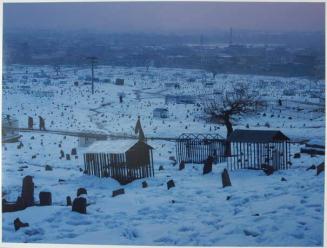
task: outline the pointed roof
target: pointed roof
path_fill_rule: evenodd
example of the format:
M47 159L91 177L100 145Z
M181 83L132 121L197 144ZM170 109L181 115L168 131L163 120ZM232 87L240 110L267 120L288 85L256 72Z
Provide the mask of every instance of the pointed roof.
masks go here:
M138 116L138 118L135 128L135 134L139 134L139 141L143 141L145 140L145 136L142 128L140 120L140 116Z
M231 142L260 142L265 143L279 141L285 141L290 139L280 131L276 130L244 130L236 129L238 130L234 130L227 140Z

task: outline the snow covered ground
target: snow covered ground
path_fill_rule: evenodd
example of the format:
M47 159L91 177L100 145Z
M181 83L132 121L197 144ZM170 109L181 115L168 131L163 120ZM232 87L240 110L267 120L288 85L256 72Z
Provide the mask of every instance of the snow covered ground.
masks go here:
M78 138L47 133L21 132L23 148L17 149L18 143L3 145L2 182L3 198L14 202L21 192L22 177L32 175L36 186L34 195L37 200L40 191L51 191L54 205L46 207L31 207L22 211L3 214L3 242L149 245L258 245L321 246L323 242L323 219L324 173L317 176L314 170L305 171L313 164L317 165L324 160L324 156L311 157L304 154L298 159L292 159L292 168L266 176L262 171L242 170L230 172L232 187L222 188L220 173L227 164L215 164L211 174L202 176L202 165L188 164L182 172L170 162L169 156L175 156L175 142L159 140L148 142L154 149L155 178L146 178L149 188L142 189L143 179L121 186L115 180L84 175L80 168L84 168L82 155L86 148L78 147ZM39 114L46 119L46 129L77 131L85 130L100 131L113 134L132 135L137 116L141 116L142 127L147 137L176 137L183 133L218 133L222 136L226 135L224 126L207 123L202 117L201 105L165 103L165 94L197 95L199 99L215 97L214 92L227 90L234 82L246 82L269 102L268 108L258 114L242 118L235 123L236 128L245 128L247 124L251 129L279 129L294 141L310 140L324 144L325 117L317 100L309 97L312 90L323 90L324 82L314 82L307 79L270 77L246 75L219 75L214 79L198 70L152 68L148 71L143 68L97 67L96 74L101 80L109 78L110 82L95 83L96 93L90 96L90 85L83 85L85 76L90 74L90 69L63 67L64 79L55 79L54 68L16 65L6 69L6 75L10 75L3 93L3 113L11 115L19 120L21 127L27 127L27 115L36 118ZM75 198L78 187L85 187L88 192L88 206L86 216L76 213L66 206L66 195ZM170 117L164 120L153 118L152 112L155 107L167 107ZM31 86L31 91L53 91L53 97L38 97L21 89L23 85ZM13 220L17 217L31 225L14 232ZM77 148L77 157L72 156L70 160L60 159L60 149L69 154L72 148ZM37 83L33 74L42 70L49 75L51 83L44 84L44 78L37 78ZM126 194L111 198L112 191L122 187L126 190ZM296 96L284 96L283 89L294 89ZM125 86L114 85L115 78L125 78ZM291 146L292 154L300 151L301 144L295 143ZM172 178L177 186L167 191L166 184ZM179 83L180 89L164 86L170 82ZM206 87L202 82L203 78L214 83L213 87ZM122 91L126 95L120 104L118 96ZM46 164L53 166L53 171L45 171ZM283 100L283 106L277 106L278 98ZM73 86L75 81L79 82L79 87ZM196 82L190 83L189 78L194 78ZM165 169L158 171L161 164ZM280 181L283 176L288 181Z

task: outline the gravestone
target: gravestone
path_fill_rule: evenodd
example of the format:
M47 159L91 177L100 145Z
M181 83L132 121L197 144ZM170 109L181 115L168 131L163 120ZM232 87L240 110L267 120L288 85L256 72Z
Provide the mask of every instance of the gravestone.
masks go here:
M294 158L296 159L301 157L301 154L299 153L295 153L293 157Z
M281 181L287 181L287 179L283 177L282 176Z
M70 154L66 154L66 160L70 160Z
M86 214L86 210L87 202L86 198L80 197L78 197L74 199L72 206L72 211L77 212L82 214Z
M72 204L71 198L72 197L68 196L66 198L66 204L67 206L71 206Z
M206 174L210 173L212 170L213 157L209 155L203 167L203 175Z
M211 162L207 159L208 160L204 163L203 170L203 175L206 174L210 173L212 170L212 162Z
M73 148L71 151L71 155L77 155L77 151L76 148Z
M164 170L164 168L161 164L159 167L159 171Z
M40 192L39 195L40 206L45 206L52 205L52 197L51 192Z
M274 170L273 166L268 165L266 164L262 164L261 166L262 170L266 173L265 174L269 176L269 175L273 174Z
M229 175L227 169L224 169L224 170L221 175L222 177L222 182L223 188L228 186L232 186L231 183Z
M119 196L117 195L125 194L125 192L123 188L113 191L112 192L112 197Z
M173 180L169 180L167 183L167 189L169 190L171 188L175 187L175 184Z
M317 166L317 176L322 172L324 171L324 162L320 164Z
M311 170L315 170L316 168L316 166L314 165L311 166L306 169L306 171Z
M21 196L24 203L26 207L28 207L34 205L34 185L33 180L31 176L25 176L23 179L22 191Z
M52 171L53 169L50 165L46 165L45 168L46 171Z
M27 223L20 222L22 221L18 218L17 217L14 221L14 223L15 231L16 231L23 227L27 227L30 225Z
M77 191L77 197L78 197L82 194L86 194L87 196L87 190L84 188L79 188Z
M185 167L185 162L182 160L179 165L179 170L183 170Z
M142 188L147 188L148 186L147 182L145 181L143 181L142 184Z

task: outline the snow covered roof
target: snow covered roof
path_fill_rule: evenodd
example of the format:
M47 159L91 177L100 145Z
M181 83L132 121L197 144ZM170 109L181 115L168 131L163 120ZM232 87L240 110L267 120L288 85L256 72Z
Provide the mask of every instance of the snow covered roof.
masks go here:
M86 153L108 153L117 154L124 153L137 143L137 141L133 140L106 140L104 141L98 141L94 143L87 149Z
M230 135L231 136L227 139L232 142L262 142L267 143L265 142L283 141L288 140L290 139L281 132L277 130L236 130Z

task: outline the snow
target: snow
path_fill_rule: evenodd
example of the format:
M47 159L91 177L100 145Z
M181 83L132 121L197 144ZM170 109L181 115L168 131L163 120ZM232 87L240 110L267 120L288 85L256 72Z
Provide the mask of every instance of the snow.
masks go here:
M183 133L210 133L225 136L226 132L223 126L206 122L203 118L201 108L195 104L165 104L165 94L198 95L201 99L214 97L213 92L227 90L233 82L247 82L270 103L262 113L235 119L235 129L245 129L248 123L249 129L270 130L279 130L292 140L291 154L297 153L304 146L303 142L311 140L324 144L325 136L325 115L320 110L321 106L310 100L309 92L324 86L324 82L316 82L301 78L288 78L245 75L217 75L215 79L211 79L201 71L169 68L131 68L99 66L94 71L99 78L110 78L112 83L117 78L124 78L125 84L120 86L109 83L95 83L95 95L90 95L90 85L83 85L83 78L90 73L90 68L77 68L77 74L73 72L75 68L62 66L63 79L58 80L51 78L51 86L33 81L33 74L42 70L50 76L55 73L51 67L16 65L8 68L13 79L13 83L7 83L3 93L3 114L7 113L18 119L20 127L27 127L27 116L43 116L46 121L46 128L50 130L80 131L86 130L124 137L124 139L112 139L93 144L90 148L78 146L78 137L38 132L21 132L23 147L18 148L18 143L6 144L2 146L3 161L2 166L2 194L7 201L15 201L21 193L22 180L25 175L32 175L35 186L34 196L37 201L40 191L51 191L53 206L34 206L18 212L3 213L2 230L3 242L35 243L130 245L275 246L323 246L324 172L317 176L315 170L305 170L312 165L317 165L324 161L324 156L303 154L299 159L292 159L292 167L288 170L281 170L268 177L262 171L250 170L229 171L232 187L222 188L221 174L227 163L214 164L212 173L202 175L202 164L186 164L185 170L179 171L168 157L175 156L175 145L174 141L154 138L177 137ZM148 144L153 147L155 177L137 180L123 186L111 178L99 178L83 174L84 163L82 154L91 149L108 152L121 151L137 142L127 137L134 136L134 126L140 114L143 131L148 139ZM74 213L66 204L66 197L75 198L79 187L87 188L87 215ZM54 91L53 98L41 97L21 92L18 87L27 84L35 90ZM165 120L153 118L153 108L165 106L170 114ZM17 217L30 225L15 232L12 221ZM60 150L69 155L74 147L78 154L69 160L60 157ZM296 96L283 96L283 89L296 88ZM123 187L126 193L112 198L112 191ZM214 82L213 88L206 88L201 81L205 75L206 80ZM180 89L165 88L167 82L180 83ZM176 187L167 190L166 182L174 179ZM121 105L117 93L124 92L125 96ZM27 67L28 79L20 83ZM284 101L282 107L277 104L279 97ZM52 171L44 170L47 164L53 167ZM148 187L142 188L142 181L147 181ZM194 83L187 82L188 78L196 78ZM79 81L79 87L72 86L75 81ZM283 176L288 181L280 181ZM165 170L158 170L161 165Z
M94 143L88 148L86 152L89 153L106 153L119 154L124 153L133 146L136 142L135 140L113 140L107 141L98 141Z

